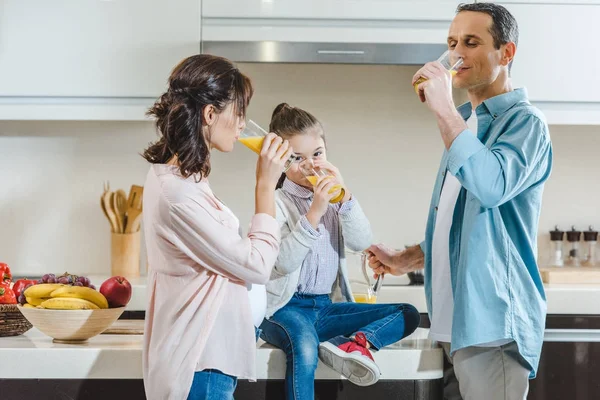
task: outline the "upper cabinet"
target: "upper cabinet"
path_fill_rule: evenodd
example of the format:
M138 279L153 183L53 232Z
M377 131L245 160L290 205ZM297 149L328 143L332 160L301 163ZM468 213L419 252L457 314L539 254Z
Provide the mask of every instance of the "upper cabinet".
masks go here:
M48 119L143 120L146 109L164 91L170 71L183 58L201 52L225 56L235 61L250 62L276 62L402 64L419 65L436 58L445 50L448 28L461 1L439 0L425 1L409 0L29 0L3 0L0 4L0 119ZM545 112L551 124L600 124L600 55L595 42L600 35L600 0L580 0L575 3L555 0L501 1L516 17L520 27L520 40L513 70L515 86L527 86L531 100Z
M459 1L440 0L427 2L426 8L420 2L412 0L251 0L203 0L202 11L202 51L223 56L239 62L307 63L400 64L418 65L437 58L445 49L447 31Z
M37 103L47 102L49 98L55 99L72 98L148 98L156 98L165 88L167 79L172 68L183 58L200 52L200 0L116 0L112 1L88 0L75 1L71 0L4 0L0 6L0 95L4 104L12 97L33 97ZM61 105L64 100L57 100L52 104Z
M408 0L266 0L203 0L203 16L210 18L220 17L233 18L254 18L306 19L355 20L411 20L450 21L460 1L442 0L427 1L425 5L422 1Z
M560 102L600 102L600 75L598 71L600 64L600 51L596 44L600 34L600 6L590 5L543 5L506 4L507 8L513 13L519 24L520 31L518 47L513 67L513 77L516 84L522 84L528 87L529 94L532 100Z
M597 71L600 64L600 52L596 43L600 35L600 5L584 4L567 5L563 4L514 4L508 1L500 2L508 8L518 21L520 31L518 47L512 71L514 85L527 87L531 101L540 105L549 117L549 122L571 124L600 124L600 75Z

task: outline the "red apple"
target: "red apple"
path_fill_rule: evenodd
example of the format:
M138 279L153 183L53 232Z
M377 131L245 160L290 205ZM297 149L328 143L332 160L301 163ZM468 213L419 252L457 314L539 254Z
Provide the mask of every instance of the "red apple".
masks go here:
M99 291L106 297L110 308L115 308L127 305L131 298L132 293L132 289L130 284L125 277L118 276L113 276L102 283Z

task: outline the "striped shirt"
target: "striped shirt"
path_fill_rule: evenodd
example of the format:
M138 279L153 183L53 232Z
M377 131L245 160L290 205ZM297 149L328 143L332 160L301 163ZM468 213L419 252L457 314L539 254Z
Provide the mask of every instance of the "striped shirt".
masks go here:
M313 247L308 253L302 264L297 290L298 293L319 295L324 294L330 294L338 274L340 257L339 252L339 236L340 232L339 223L339 214L344 214L351 211L355 202L353 198L341 205L338 203L329 205L328 209L315 230L306 217L313 198L313 192L309 189L286 179L281 189L290 194L294 203L302 216L300 221L302 228L317 239Z

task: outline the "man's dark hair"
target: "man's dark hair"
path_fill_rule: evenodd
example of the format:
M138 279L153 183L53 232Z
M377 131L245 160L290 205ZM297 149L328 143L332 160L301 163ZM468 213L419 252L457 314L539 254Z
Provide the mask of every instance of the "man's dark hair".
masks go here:
M484 2L482 3L463 3L459 5L456 12L459 13L464 11L479 12L490 15L492 19L492 24L490 28L490 34L492 35L494 42L494 48L499 49L501 45L503 45L513 41L518 46L518 41L519 31L517 22L513 15L503 6L493 3ZM509 72L512 66L512 61L509 66Z

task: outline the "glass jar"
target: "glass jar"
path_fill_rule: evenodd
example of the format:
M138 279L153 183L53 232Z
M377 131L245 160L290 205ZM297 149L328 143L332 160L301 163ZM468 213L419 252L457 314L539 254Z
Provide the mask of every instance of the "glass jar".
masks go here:
M565 265L573 267L581 267L580 241L581 235L581 231L577 231L573 226L571 230L566 232L568 244L567 249L565 260Z
M597 249L598 231L594 231L591 225L588 230L583 232L584 240L582 265L588 267L595 267L599 265Z
M563 248L564 231L559 230L556 225L554 230L550 232L550 251L548 257L548 266L557 267L564 267L564 246Z

